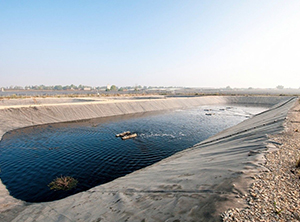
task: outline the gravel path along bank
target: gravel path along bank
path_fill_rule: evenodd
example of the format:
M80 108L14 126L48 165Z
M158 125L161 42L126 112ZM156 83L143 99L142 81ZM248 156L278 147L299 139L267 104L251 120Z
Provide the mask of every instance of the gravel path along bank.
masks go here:
M264 167L261 172L253 177L254 181L251 186L248 194L244 195L243 198L249 205L244 209L231 209L223 214L223 221L300 221L300 167L296 167L297 163L300 159L300 105L298 102L289 112L286 120L284 124L285 128L282 133L276 135L270 136L270 139L273 143L276 149L266 154Z

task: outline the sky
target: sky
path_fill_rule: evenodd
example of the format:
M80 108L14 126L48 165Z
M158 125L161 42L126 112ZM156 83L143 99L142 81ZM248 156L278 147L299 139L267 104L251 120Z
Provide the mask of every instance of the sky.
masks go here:
M113 0L109 1L75 0L46 0L40 1L0 0L0 86L53 85L76 85L103 86L107 85L128 86L142 85L149 86L224 87L228 86L242 88L273 88L281 84L286 88L300 88L300 0L294 0L188 0Z

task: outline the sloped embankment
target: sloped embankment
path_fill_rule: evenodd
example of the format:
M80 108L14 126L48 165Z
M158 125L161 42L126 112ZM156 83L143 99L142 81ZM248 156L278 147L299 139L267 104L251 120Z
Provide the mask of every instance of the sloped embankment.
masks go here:
M243 192L242 188L232 185L245 175L243 171L255 168L256 153L260 153L266 146L267 134L272 134L280 131L288 111L296 100L292 98L274 97L200 97L196 98L175 98L151 100L127 101L120 101L104 103L72 104L11 108L0 110L1 122L1 134L17 128L53 122L61 122L132 113L153 111L211 104L227 104L238 103L272 105L279 103L267 111L256 116L218 134L184 151L174 155L153 165L106 184L93 188L88 191L54 202L34 204L26 204L22 202L17 202L12 197L10 203L5 188L1 183L1 194L6 199L2 204L2 209L12 208L2 213L0 220L29 221L146 221L172 221L176 220L185 221L201 220L208 221L218 220L218 213L223 210L224 203L237 203L238 198L233 201L234 195Z

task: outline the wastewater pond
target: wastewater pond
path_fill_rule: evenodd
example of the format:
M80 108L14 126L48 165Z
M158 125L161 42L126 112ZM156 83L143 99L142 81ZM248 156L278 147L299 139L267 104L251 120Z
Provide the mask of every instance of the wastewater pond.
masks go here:
M0 178L13 197L30 202L41 202L57 200L108 182L155 163L178 152L190 147L225 129L237 124L266 109L265 107L221 106L203 106L189 109L118 116L68 123L50 124L20 129L6 133L0 143ZM49 189L49 183L59 176L71 176L79 182L76 187L68 191L57 191ZM122 140L114 135L126 131L136 132L138 137L128 140Z

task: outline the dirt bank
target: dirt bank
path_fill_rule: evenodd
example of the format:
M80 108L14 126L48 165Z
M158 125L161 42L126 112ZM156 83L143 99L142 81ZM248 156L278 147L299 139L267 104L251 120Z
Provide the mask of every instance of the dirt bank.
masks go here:
M253 176L254 180L249 190L242 197L247 203L246 208L242 209L231 209L223 214L224 221L300 221L300 169L296 167L297 163L300 159L300 106L298 102L288 113L288 117L284 124L285 128L282 133L270 136L270 142L277 148L265 154L265 157L263 167L258 173Z

